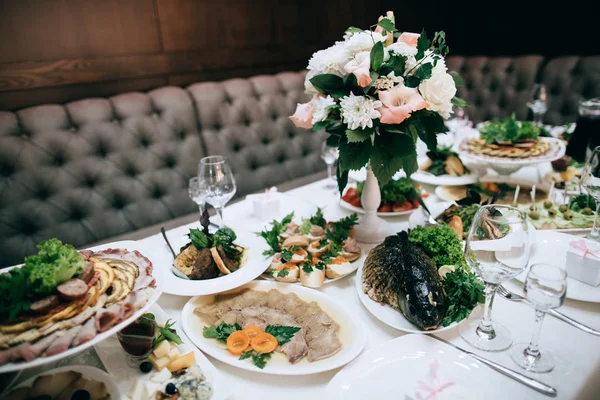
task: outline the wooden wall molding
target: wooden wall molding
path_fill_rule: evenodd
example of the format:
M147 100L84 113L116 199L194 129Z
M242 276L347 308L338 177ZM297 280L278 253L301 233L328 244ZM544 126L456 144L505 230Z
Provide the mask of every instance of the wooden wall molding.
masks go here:
M0 64L0 92L91 83L98 82L141 78L164 75L173 75L217 70L221 69L246 68L300 62L305 63L314 50L311 46L291 49L288 45L266 48L241 48L233 52L227 49L217 49L209 52L200 50L179 52L104 57Z

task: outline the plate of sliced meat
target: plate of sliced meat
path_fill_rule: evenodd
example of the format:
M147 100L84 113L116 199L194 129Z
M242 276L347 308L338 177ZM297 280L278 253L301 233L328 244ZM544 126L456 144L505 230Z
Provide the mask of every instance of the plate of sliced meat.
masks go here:
M144 254L148 253L135 241L120 241L79 251L55 238L39 243L39 254L25 258L25 264L9 268L0 275L0 290L2 294L0 301L0 373L24 369L49 363L83 350L105 339L128 325L144 313L159 297L161 292L153 275L153 264Z
M321 292L297 285L265 281L253 281L240 288L216 295L198 296L189 300L184 307L181 320L184 331L190 340L205 353L223 362L242 369L274 375L303 375L317 373L341 367L355 358L362 350L366 341L366 334L362 321L348 310L347 306Z

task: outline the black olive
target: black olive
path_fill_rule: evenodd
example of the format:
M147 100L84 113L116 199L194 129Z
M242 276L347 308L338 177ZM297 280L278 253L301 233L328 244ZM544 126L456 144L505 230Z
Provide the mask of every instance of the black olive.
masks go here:
M90 393L86 390L81 389L74 392L71 398L71 400L88 400L91 398Z
M147 361L145 361L141 363L139 367L140 371L144 373L148 373L152 371L153 367L151 363Z
M166 386L165 393L168 395L173 395L177 393L178 391L174 383L168 383Z

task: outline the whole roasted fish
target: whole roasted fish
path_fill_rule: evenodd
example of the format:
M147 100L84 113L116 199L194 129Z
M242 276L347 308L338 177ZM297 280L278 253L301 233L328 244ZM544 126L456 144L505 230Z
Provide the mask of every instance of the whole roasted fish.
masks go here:
M436 329L444 317L448 307L448 303L441 279L433 262L420 248L409 241L407 232L400 232L399 234L387 237L384 242L371 250L365 261L362 275L364 292L375 301L389 305L400 312L413 324L424 330Z

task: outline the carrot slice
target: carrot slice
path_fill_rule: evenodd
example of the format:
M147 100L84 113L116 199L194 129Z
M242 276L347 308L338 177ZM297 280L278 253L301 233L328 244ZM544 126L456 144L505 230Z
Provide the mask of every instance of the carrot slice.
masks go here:
M243 329L243 332L246 332L251 342L258 334L260 334L262 331L258 326L254 325L250 325Z
M248 347L250 343L250 339L247 333L243 331L237 331L230 334L227 340L227 347L231 354L235 355L239 355L243 353Z
M265 332L260 332L251 342L251 346L253 350L259 353L268 353L273 352L277 348L278 344L277 339L272 335Z

